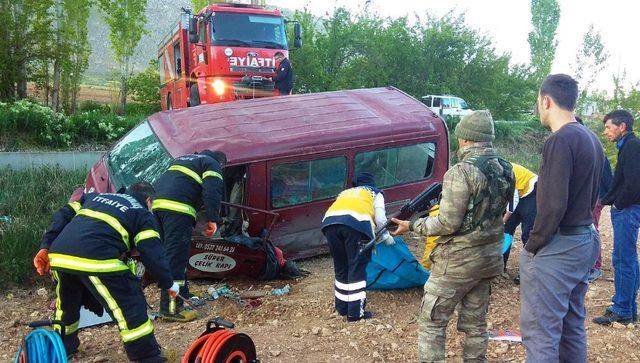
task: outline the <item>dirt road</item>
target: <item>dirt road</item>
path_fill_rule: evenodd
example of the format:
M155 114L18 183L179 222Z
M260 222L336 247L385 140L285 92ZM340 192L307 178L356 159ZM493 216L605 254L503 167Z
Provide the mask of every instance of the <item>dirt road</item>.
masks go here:
M350 324L333 313L333 276L331 259L325 256L301 262L302 267L312 272L311 276L299 281L275 281L268 284L248 281L228 281L228 285L241 291L262 290L291 284L291 293L283 296L268 296L262 299L262 305L249 309L225 298L212 303L210 317L221 316L236 323L237 330L249 334L257 345L258 355L262 362L395 361L416 361L417 318L422 292L422 288L400 291L368 293L370 310L375 313L374 319ZM600 314L609 303L613 289L611 261L612 235L608 209L605 210L601 221L604 259L604 276L592 285L587 296L589 349L589 362L621 362L640 361L640 330L633 326L626 328L604 328L591 323L590 319ZM14 289L5 295L0 313L0 361L7 361L12 357L23 335L28 331L21 323L48 317L51 312L48 307L52 292L49 286L47 296L38 296L37 289ZM127 361L116 329L113 325L87 329L81 332L81 352L72 360L78 362L100 362ZM489 315L489 327L495 329L517 329L519 316L519 290L510 278L501 277L495 280ZM161 345L168 348L176 358L203 330L206 319L201 319L181 326L156 320L156 334ZM505 344L491 341L489 345L490 361L522 361L525 355L521 344ZM449 326L447 342L448 360L455 362L461 361L461 343L464 336L455 332L455 322ZM214 283L204 281L194 283L194 292L203 292ZM415 253L420 253L422 248L417 238L407 238ZM148 287L147 296L150 303L157 304L159 294ZM509 275L514 276L517 271L517 257L509 260ZM518 241L512 255L517 256L521 245Z

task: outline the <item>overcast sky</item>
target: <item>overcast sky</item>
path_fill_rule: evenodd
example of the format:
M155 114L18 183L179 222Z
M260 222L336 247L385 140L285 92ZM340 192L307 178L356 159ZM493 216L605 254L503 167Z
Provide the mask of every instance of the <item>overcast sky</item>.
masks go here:
M552 73L570 73L584 34L591 23L601 33L604 45L610 55L607 68L596 81L595 87L612 91L612 75L626 71L626 88L640 80L640 69L637 65L640 60L640 46L636 35L640 13L640 0L560 0L561 14L556 38L559 43L557 50ZM489 36L498 51L511 53L513 62L528 64L530 59L527 36L531 29L530 0L370 0L372 9L382 16L398 17L415 13L422 15L428 13L439 17L452 9L456 13L465 12L467 23L472 27ZM292 9L302 10L305 6L315 15L324 16L331 14L336 7L343 6L355 12L363 7L365 0L268 0L269 5Z

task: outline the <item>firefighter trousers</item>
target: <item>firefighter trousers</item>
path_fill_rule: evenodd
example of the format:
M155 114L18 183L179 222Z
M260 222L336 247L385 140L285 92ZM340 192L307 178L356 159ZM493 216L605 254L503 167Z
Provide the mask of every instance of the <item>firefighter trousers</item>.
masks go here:
M163 210L157 210L155 213L159 226L161 238L164 244L165 250L173 280L180 286L180 295L189 299L189 291L188 282L186 278L186 270L189 256L190 244L192 236L194 224L194 219L190 216ZM161 312L166 313L169 311L169 298L167 290L161 290L160 307ZM175 299L176 311L179 311L183 305L182 299Z
M331 254L333 258L335 275L334 290L336 311L341 315L353 319L357 319L364 316L366 304L366 267L371 258L371 250L362 254L358 254L363 241L368 241L368 237L360 232L354 229L344 225L329 225L323 229L324 234L328 241Z
M88 298L83 294L89 294L99 302L116 322L128 357L131 361L142 362L160 362L160 348L155 338L153 326L147 315L147 304L138 279L128 271L110 274L92 275L71 273L53 270L53 274L56 281L56 307L54 319L63 321L65 328L63 341L67 355L77 352L79 345L78 328L81 304ZM57 325L56 330L62 330Z

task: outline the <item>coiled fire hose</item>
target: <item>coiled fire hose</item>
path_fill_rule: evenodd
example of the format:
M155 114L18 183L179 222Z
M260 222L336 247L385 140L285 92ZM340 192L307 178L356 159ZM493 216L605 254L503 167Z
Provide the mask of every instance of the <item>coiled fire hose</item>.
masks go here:
M207 321L206 330L188 349L183 356L181 363L221 363L244 362L257 362L255 346L250 337L244 334L234 332L234 323L218 318Z
M67 355L60 335L64 333L64 326L61 321L53 320L45 320L43 321L36 321L29 324L29 327L36 329L27 334L18 350L14 359L14 363L67 363ZM38 328L44 326L51 326L56 323L61 326L61 334L53 330Z

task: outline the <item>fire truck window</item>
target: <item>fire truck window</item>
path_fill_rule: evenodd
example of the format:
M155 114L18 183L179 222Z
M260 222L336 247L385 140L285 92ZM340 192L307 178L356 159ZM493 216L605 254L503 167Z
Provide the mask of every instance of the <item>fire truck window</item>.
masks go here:
M205 44L206 40L206 22L204 21L200 21L199 24L199 42L203 44Z
M271 170L271 204L272 208L280 208L318 200L332 198L345 188L347 169L346 157L335 157L309 161L305 161L275 165Z
M165 58L164 52L159 58L158 61L158 70L160 79L160 83L163 84L166 82L166 78L164 66Z
M375 175L377 186L381 188L413 182L425 179L431 176L435 159L435 153L436 147L434 143L422 143L413 145L367 152L357 154L355 160L355 174L362 172L369 172Z
M174 62L175 78L180 78L181 76L181 59L180 44L181 43L177 42L174 45L173 50L174 58Z

